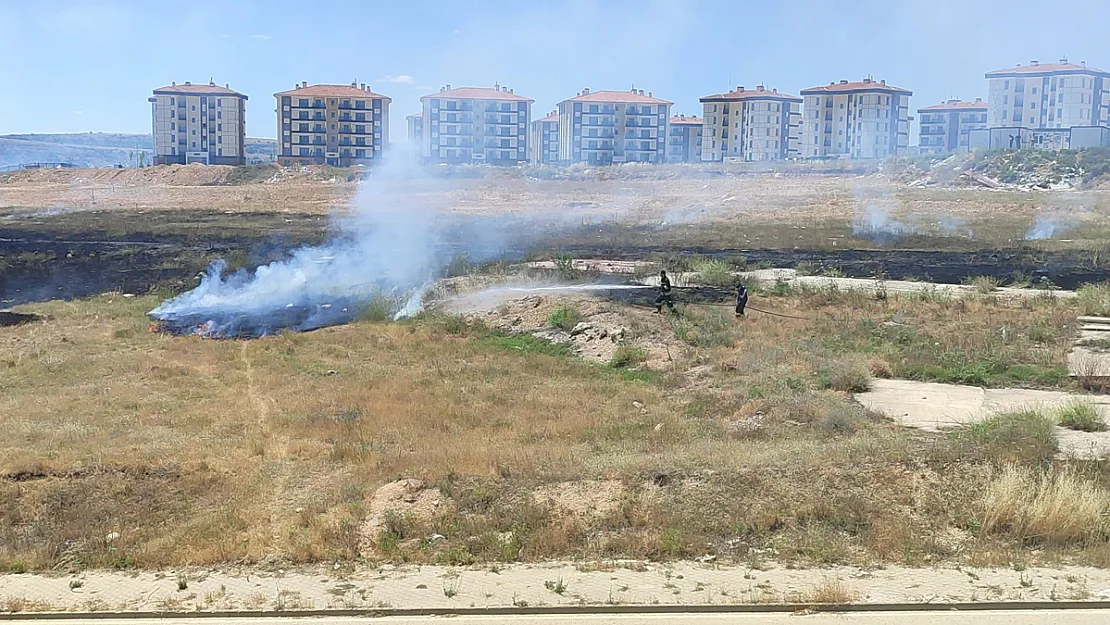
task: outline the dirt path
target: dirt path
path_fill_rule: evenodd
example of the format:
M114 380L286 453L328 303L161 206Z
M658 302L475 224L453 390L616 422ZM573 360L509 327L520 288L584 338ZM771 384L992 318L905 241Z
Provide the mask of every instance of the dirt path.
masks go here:
M824 600L837 603L964 603L1010 601L1081 601L1110 599L1110 571L1086 567L1035 568L1018 572L1010 569L910 568L894 567L872 570L844 567L800 570L768 566L763 570L694 562L655 564L629 562L624 566L560 563L464 568L425 566L338 569L331 567L278 571L239 569L148 572L88 572L76 576L0 575L0 607L17 605L24 611L72 610L181 611L304 609L515 607L577 605L717 605L776 604Z

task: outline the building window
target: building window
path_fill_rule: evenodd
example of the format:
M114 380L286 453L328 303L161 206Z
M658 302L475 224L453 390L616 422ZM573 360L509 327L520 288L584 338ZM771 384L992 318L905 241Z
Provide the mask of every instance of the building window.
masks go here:
M170 97L169 103L171 107L172 106L175 105L175 99L174 97Z
M303 98L298 100L298 106L303 107L308 107L309 105L309 100Z

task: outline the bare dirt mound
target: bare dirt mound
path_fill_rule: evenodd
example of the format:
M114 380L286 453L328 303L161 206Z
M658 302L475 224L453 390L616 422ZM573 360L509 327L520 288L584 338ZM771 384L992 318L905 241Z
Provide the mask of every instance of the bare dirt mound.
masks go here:
M579 521L588 522L602 519L619 510L623 502L629 494L628 490L622 482L615 480L581 480L545 485L533 491L533 500L537 505L550 506L555 513L569 521Z
M440 304L442 310L480 321L490 328L513 334L529 334L555 343L568 345L579 356L591 362L661 370L669 369L674 361L687 347L675 338L666 316L657 315L650 309L621 305L593 297L567 293L544 295L494 288L451 298Z
M367 549L376 544L387 528L389 517L394 515L418 523L431 521L440 513L447 509L451 504L438 488L426 488L423 481L407 477L385 485L376 490L370 502L366 521L361 532L364 544Z

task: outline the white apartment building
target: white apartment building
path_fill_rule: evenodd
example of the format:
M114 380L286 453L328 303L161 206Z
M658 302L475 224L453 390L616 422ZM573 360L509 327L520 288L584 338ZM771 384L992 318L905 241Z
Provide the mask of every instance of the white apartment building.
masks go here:
M279 146L276 160L283 165L324 164L340 167L371 164L382 159L388 140L390 98L371 91L366 85L353 82L348 85L319 84L310 86L304 80L292 90L276 93Z
M801 94L803 98L802 142L800 153L802 157L879 158L905 154L908 147L910 122L909 105L911 91L886 84L885 80L877 81L867 78L854 83L845 80L803 90Z
M528 143L528 160L531 165L540 165L558 162L559 156L558 152L559 140L559 119L557 111L553 111L546 116L531 123L531 132Z
M206 84L176 83L155 90L148 100L152 105L152 128L154 151L154 164L191 163L242 165L246 164L245 139L245 104L247 96L210 81Z
M663 163L666 159L665 149L671 102L656 98L642 90L590 92L587 88L575 96L559 103L559 161L566 163L583 162L596 165L605 165L629 162Z
M527 159L527 138L532 100L514 93L512 89L498 85L491 88L463 87L454 89L447 85L438 92L421 98L423 127L421 142L421 157L425 163L484 163L500 165L518 165Z
M971 102L952 99L942 103L917 109L920 124L919 139L919 151L923 154L943 154L958 151L965 152L969 150L969 136L971 132L987 128L988 105L979 98Z
M1075 65L1062 58L1058 63L1042 64L1034 60L1028 65L993 71L986 74L989 83L988 100L989 107L988 122L991 148L1030 148L1051 149L1092 147L1078 137L1093 130L1095 135L1104 136L1110 123L1110 73L1086 66L1085 61ZM1079 129L1078 134L1071 129Z
M702 156L703 118L681 114L670 117L667 144L667 162L701 162Z
M799 157L799 151L802 98L782 93L759 84L755 89L745 89L742 85L726 93L711 95L700 98L703 107L702 160L710 162L739 162L772 161Z
M423 120L422 113L414 113L406 117L407 127L407 137L410 143L416 146L420 146L423 139Z

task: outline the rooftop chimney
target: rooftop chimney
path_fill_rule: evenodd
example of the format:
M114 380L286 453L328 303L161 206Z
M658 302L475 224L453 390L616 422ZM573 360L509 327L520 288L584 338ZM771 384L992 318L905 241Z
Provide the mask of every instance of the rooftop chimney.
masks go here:
M175 81L171 81L171 86L176 86L176 82Z
M357 88L357 81L353 81L351 84L352 89L353 88Z
M880 82L881 85L885 86L886 84L885 79L882 79Z
M844 79L843 78L840 82L840 84L844 85L848 84L848 80ZM869 82L869 79L865 79L864 83L865 82Z
M450 84L446 84L445 86L445 90L451 90L451 86Z
M188 86L191 85L191 82L187 81L185 81L184 85Z
M307 81L302 81L302 88L307 88Z
M367 89L365 83L360 83L359 85L359 89L362 90L366 91Z
M976 97L975 99L975 103L982 103L982 99L980 97Z
M649 91L648 93L648 97L653 97L652 92Z
M589 95L590 91L589 88L584 88L582 94L583 95Z
M1085 60L1081 60L1080 63L1080 64L1082 67L1086 67L1086 63Z
M760 84L756 87L757 91L764 91L765 89L764 85Z
M1061 64L1065 64L1068 62L1066 56L1062 57L1061 56L1060 62Z
M773 93L777 94L778 92L777 93L777 88L773 88L772 90L772 94Z
M1031 60L1030 63L1031 66L1036 66L1038 65L1038 61L1036 60Z
M501 90L499 83L495 82L494 89L496 91L500 92Z
M515 91L511 88L507 91L511 94L515 93L513 92Z
M214 81L212 77L210 77L210 81L209 86L214 87L215 85Z
M744 86L737 86L736 91L739 92L744 92L745 89Z

